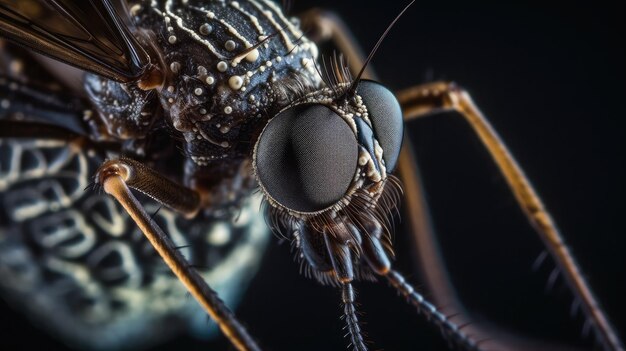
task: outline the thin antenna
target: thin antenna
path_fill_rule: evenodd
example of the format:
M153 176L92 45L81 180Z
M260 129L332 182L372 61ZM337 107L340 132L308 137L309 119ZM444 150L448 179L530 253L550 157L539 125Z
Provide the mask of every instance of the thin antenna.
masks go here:
M353 82L349 88L346 92L346 96L354 95L358 87L361 78L367 66L377 51L380 45L386 37L391 29L401 17L416 0L412 0L396 17L387 28L378 41L368 56L363 65L360 71Z

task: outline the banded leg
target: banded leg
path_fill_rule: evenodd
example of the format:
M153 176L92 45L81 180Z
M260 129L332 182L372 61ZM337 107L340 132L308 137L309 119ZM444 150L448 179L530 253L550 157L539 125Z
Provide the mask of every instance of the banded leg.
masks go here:
M489 152L503 174L519 205L564 273L565 278L576 296L581 299L585 313L592 321L599 339L607 350L621 351L625 350L618 336L582 275L576 261L565 244L563 238L539 197L521 169L502 141L467 93L452 83L437 82L411 88L401 91L397 95L403 109L405 120L410 120L440 112L454 111L460 114L470 125ZM405 154L400 163L400 170L403 175L409 175L411 165L415 162L410 159L409 155Z
M105 192L113 196L125 209L173 272L217 324L225 335L238 350L247 351L260 350L253 339L228 308L217 295L179 252L169 238L149 216L129 189L131 187L151 197L157 201L186 215L193 215L200 207L200 198L195 192L172 182L145 166L135 161L127 159L120 159L105 162L99 170L97 176L98 181L104 188Z

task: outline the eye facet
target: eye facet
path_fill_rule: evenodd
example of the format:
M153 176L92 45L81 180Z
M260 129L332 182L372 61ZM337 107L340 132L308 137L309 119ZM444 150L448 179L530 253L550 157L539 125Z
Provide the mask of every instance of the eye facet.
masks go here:
M403 121L401 108L394 94L385 87L375 81L360 81L357 93L361 96L368 110L369 116L373 126L375 136L383 150L383 157L388 172L390 172L395 168L402 144L403 134Z
M358 158L358 145L354 132L342 118L328 107L321 105L299 105L281 112L270 121L260 136L255 149L254 165L259 182L269 196L285 208L300 212L316 212L336 204L346 193L355 175Z

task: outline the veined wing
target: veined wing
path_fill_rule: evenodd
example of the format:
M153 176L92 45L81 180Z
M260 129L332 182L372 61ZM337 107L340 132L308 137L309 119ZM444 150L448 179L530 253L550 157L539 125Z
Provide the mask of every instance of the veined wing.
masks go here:
M132 35L126 23L116 10L122 4L114 4L109 0L0 0L0 35L43 54L77 67L117 81L126 82L139 79L149 63L149 56Z

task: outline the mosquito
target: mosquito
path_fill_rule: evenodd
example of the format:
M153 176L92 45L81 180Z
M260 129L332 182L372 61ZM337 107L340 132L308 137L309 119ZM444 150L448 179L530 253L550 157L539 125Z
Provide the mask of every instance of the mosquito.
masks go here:
M280 6L269 0L212 1L174 0L131 1L1 0L0 5L0 33L9 40L2 52L0 127L0 198L5 206L1 224L3 284L8 299L43 321L44 326L78 346L116 347L155 343L182 329L197 327L193 322L170 324L169 320L192 320L198 314L180 301L183 285L237 350L261 350L259 344L217 294L220 289L227 296L249 279L251 269L258 261L266 236L253 209L261 204L271 231L291 241L307 276L340 290L350 349L368 350L356 308L355 280L384 280L440 331L453 348L471 350L504 349L496 340L485 340L480 326L466 326L425 299L393 265L392 216L404 197L415 233L424 232L419 179L403 128L404 122L445 111L455 111L466 119L498 165L520 205L560 268L606 350L623 350L622 344L595 298L547 211L517 163L465 90L450 82L433 82L394 93L374 79L368 65L385 37L413 2L400 11L365 58L340 19L322 11L310 11L301 18L313 31L305 34L298 20L287 19ZM78 89L69 71L54 64L55 59L87 72ZM344 54L327 59L319 54L318 44L330 41ZM140 343L136 337L148 329L156 339ZM42 58L21 50L19 45L50 58ZM62 90L67 84L76 87L72 94Z

